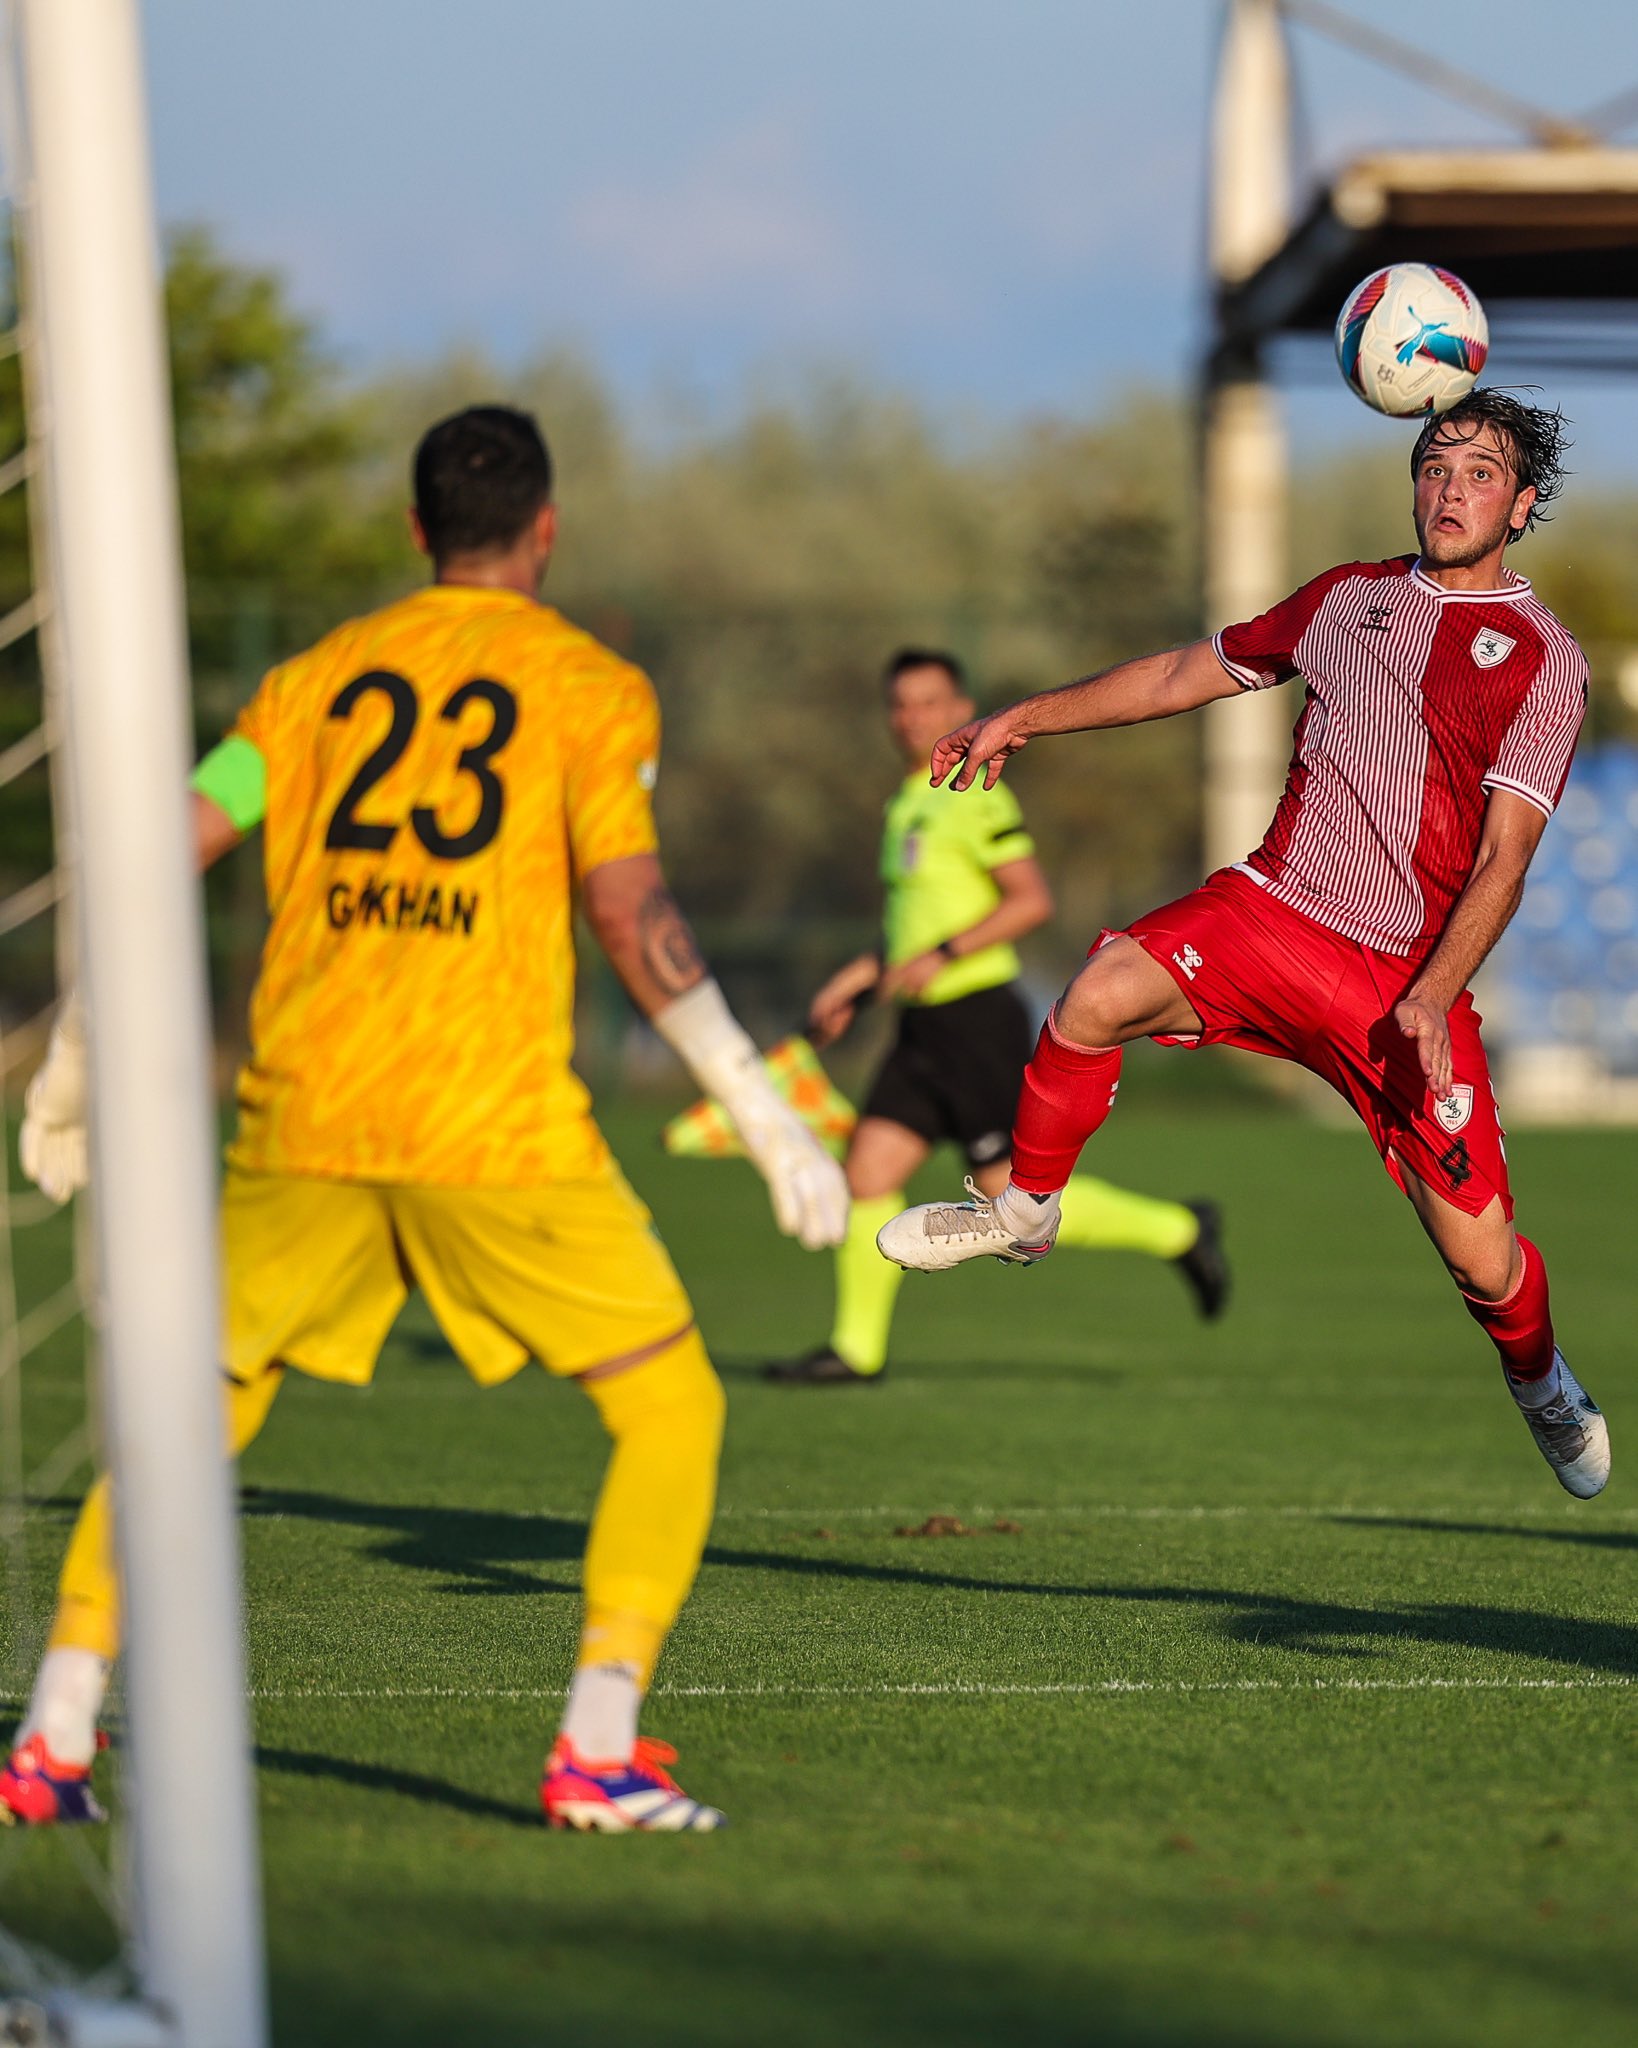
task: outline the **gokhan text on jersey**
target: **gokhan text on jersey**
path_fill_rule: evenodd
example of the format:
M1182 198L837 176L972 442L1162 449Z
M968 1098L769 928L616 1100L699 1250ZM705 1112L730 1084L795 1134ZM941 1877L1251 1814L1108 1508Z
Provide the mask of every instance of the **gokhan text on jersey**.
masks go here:
M356 887L348 882L334 882L327 891L326 908L329 925L337 931L374 925L393 931L431 930L444 934L471 935L481 900L478 892L453 888L447 893L435 882L424 891L416 884L374 875Z

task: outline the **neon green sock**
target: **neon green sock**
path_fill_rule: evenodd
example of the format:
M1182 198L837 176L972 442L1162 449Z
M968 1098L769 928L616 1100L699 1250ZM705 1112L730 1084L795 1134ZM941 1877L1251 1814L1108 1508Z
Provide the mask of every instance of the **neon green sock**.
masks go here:
M846 1237L836 1251L836 1307L830 1346L858 1373L877 1373L885 1366L894 1305L903 1273L881 1255L875 1241L878 1230L905 1205L903 1190L852 1203Z
M1141 1195L1089 1176L1078 1175L1071 1178L1061 1194L1061 1224L1057 1243L1085 1249L1134 1250L1162 1259L1175 1259L1188 1251L1198 1239L1199 1223L1194 1213L1182 1204Z

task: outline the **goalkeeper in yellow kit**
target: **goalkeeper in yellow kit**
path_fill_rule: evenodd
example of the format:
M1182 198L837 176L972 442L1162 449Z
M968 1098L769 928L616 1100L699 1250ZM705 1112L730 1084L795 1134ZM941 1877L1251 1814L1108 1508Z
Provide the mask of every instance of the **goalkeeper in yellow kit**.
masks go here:
M666 1771L672 1752L637 1735L638 1710L663 1641L694 1580L712 1512L724 1400L675 1270L593 1123L587 1092L571 1068L574 898L638 1006L735 1121L785 1230L814 1248L840 1241L848 1203L841 1171L774 1092L663 883L651 806L660 734L648 679L536 599L555 536L550 459L533 419L504 407L477 407L434 426L416 451L414 527L435 579L417 594L346 626L268 675L232 733L198 768L193 797L201 867L262 825L269 924L222 1200L228 1438L235 1455L257 1434L288 1368L351 1384L365 1383L409 1285L420 1287L455 1351L482 1385L504 1380L533 1357L589 1394L614 1442L584 1561L584 1629L565 1714L541 1787L548 1821L586 1829L707 1830L722 1816L685 1795ZM46 1821L98 1818L88 1774L119 1621L106 1480L88 1495L63 1568L56 1618L28 1713L0 1782L0 1818ZM84 1061L72 1004L28 1096L24 1167L61 1200L84 1178Z

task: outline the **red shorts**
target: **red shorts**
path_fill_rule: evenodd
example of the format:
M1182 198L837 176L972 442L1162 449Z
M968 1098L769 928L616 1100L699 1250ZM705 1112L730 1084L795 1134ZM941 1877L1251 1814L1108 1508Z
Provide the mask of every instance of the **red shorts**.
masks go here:
M1412 962L1351 942L1277 901L1241 872L1225 868L1188 896L1135 920L1127 932L1172 976L1203 1022L1199 1039L1159 1038L1160 1044L1225 1044L1294 1061L1318 1075L1347 1100L1365 1124L1390 1174L1403 1186L1396 1159L1453 1206L1477 1216L1499 1195L1506 1217L1513 1214L1501 1128L1476 1011L1465 990L1449 1016L1455 1092L1443 1105L1435 1102L1424 1081L1415 1044L1396 1028L1391 1011L1414 977Z

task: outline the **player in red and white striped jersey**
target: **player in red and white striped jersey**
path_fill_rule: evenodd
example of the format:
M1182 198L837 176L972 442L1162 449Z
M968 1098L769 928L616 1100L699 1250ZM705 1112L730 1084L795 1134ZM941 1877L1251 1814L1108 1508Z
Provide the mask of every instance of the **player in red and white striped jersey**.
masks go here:
M1011 1183L996 1199L913 1207L886 1224L877 1241L887 1258L930 1271L983 1255L1029 1263L1053 1248L1059 1191L1114 1100L1123 1043L1145 1035L1169 1044L1227 1043L1296 1061L1320 1075L1353 1105L1501 1359L1507 1384L1560 1483L1581 1498L1601 1491L1610 1470L1607 1426L1556 1348L1542 1254L1516 1231L1500 1125L1469 981L1516 910L1530 859L1563 789L1586 706L1587 664L1574 639L1503 559L1561 488L1562 418L1493 390L1479 390L1423 429L1411 457L1418 556L1332 568L1260 617L1179 649L1123 664L962 726L934 749L933 782L993 786L1006 760L1034 737L1143 722L1302 676L1307 690L1284 796L1261 846L1184 898L1100 939L1045 1026L1024 1079L1013 1130Z

